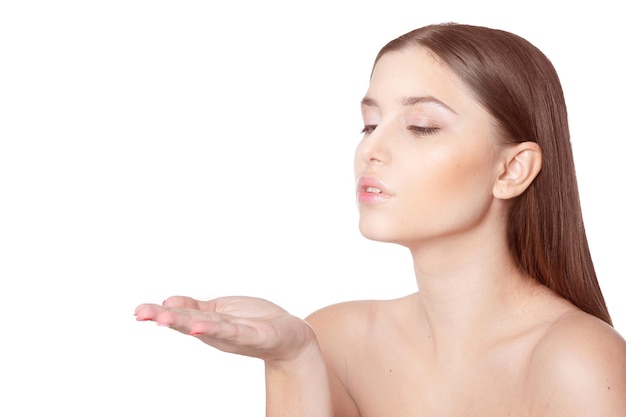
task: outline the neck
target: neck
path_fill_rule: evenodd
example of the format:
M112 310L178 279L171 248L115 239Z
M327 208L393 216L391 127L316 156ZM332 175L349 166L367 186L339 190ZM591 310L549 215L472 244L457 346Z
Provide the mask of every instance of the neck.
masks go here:
M466 355L483 350L488 343L495 343L518 329L512 328L511 323L524 323L520 319L530 299L529 295L538 291L539 285L535 281L519 272L505 245L490 245L484 244L459 247L452 251L449 244L442 245L440 250L433 246L427 249L412 250L419 294L417 298L422 316L422 324L430 337L436 354L451 355Z

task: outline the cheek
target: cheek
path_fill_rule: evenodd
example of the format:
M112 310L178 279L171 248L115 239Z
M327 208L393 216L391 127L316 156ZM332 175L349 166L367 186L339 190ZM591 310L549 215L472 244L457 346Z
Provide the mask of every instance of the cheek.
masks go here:
M431 218L444 214L452 216L454 213L465 214L473 216L479 213L491 199L492 195L493 180L489 160L480 155L464 153L446 153L430 155L423 162L421 167L414 167L411 181L406 183L405 186L412 196L412 206L424 216Z
M441 170L439 173L440 185L444 192L446 191L451 194L455 192L461 195L469 193L470 194L477 192L485 191L485 186L490 182L491 178L488 161L481 159L458 158L458 159L451 161L448 169Z
M433 173L433 183L444 189L463 191L466 188L475 188L493 180L493 161L486 152L480 152L475 149L447 149L430 155L428 162L428 171Z

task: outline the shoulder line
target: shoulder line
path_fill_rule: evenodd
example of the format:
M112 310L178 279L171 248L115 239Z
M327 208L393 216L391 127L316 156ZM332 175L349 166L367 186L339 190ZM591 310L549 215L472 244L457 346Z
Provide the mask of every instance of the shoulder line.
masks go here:
M534 388L539 392L550 393L550 402L555 409L561 407L586 416L585 412L597 413L612 412L626 406L626 341L614 328L597 318L581 311L576 311L565 314L551 325L536 346L532 356L530 371L536 377L531 379L541 386Z

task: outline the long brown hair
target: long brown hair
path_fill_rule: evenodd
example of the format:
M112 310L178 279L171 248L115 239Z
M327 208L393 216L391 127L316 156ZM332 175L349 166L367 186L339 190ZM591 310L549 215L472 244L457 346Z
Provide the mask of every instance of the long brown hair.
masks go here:
M595 272L584 228L568 125L566 106L560 80L550 60L538 49L526 40L512 33L490 28L452 23L446 23L422 27L407 33L390 42L381 49L374 63L384 54L418 45L427 48L450 67L473 92L476 98L497 121L502 140L508 143L535 142L541 147L543 161L542 170L527 190L513 201L508 220L508 238L509 248L521 271L531 276L584 311L612 324Z

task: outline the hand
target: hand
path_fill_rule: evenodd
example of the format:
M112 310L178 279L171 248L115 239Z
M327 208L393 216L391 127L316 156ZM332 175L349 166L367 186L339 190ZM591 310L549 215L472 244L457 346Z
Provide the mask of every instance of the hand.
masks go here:
M284 363L295 361L307 354L312 348L317 346L315 335L312 329L305 321L294 316L278 306L264 299L249 297L224 297L206 301L200 301L187 297L176 296L168 298L162 305L154 304L143 304L137 307L135 313L138 321L153 321L159 324L193 336L205 343L222 351L260 358L270 364Z

